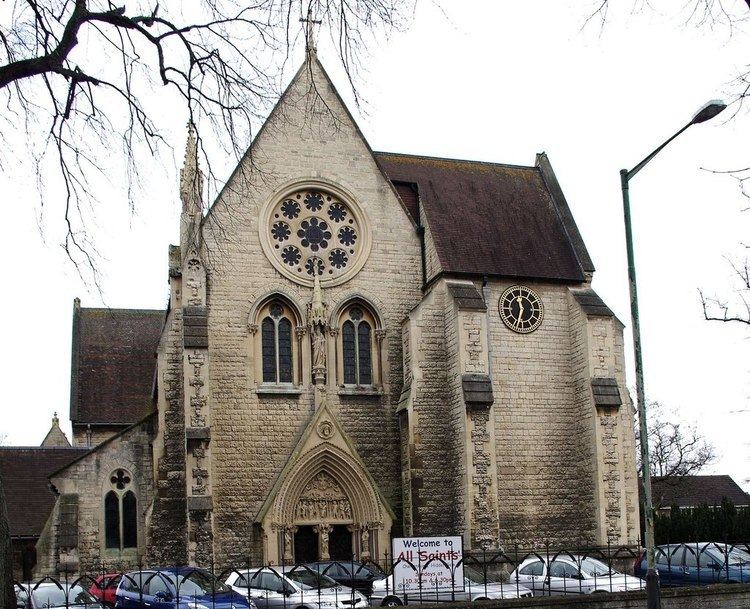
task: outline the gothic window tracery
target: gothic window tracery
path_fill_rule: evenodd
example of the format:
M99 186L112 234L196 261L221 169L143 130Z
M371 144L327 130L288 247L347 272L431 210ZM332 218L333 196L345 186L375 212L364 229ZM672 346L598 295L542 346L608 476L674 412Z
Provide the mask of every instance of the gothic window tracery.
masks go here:
M307 283L317 275L323 283L348 276L361 266L366 248L363 238L364 227L360 225L361 212L355 213L351 203L323 188L304 188L290 193L271 206L268 223L264 229L274 265L285 274L302 283Z
M285 313L284 306L278 302L272 302L268 308L268 314L263 318L261 329L262 378L264 383L293 383L293 349L292 324L289 318Z
M375 330L378 324L374 315L368 308L358 303L354 303L344 308L339 318L340 330L339 346L340 358L340 382L345 386L371 386L379 384L379 372L380 346L375 336Z
M121 550L137 547L137 500L132 487L132 477L125 469L118 469L111 473L109 481L109 488L104 497L104 522L105 548L112 550Z

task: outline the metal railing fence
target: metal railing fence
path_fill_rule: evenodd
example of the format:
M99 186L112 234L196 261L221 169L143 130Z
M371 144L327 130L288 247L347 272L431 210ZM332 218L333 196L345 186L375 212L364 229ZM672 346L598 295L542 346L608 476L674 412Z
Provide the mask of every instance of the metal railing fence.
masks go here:
M254 605L259 609L359 609L368 605L388 606L457 601L516 598L531 594L538 596L630 591L644 589L645 566L641 569L643 554L639 546L581 546L561 548L546 543L534 548L514 547L496 551L466 552L456 561L436 556L411 560L386 553L376 559L360 561L353 558L306 563L255 564L249 559L225 567L212 563L202 568L187 565L153 566L140 564L135 568L112 570L103 564L96 572L76 573L62 572L59 577L45 577L35 581L15 582L19 609L49 609L53 607L96 607L101 603L123 609L240 609ZM750 582L750 542L694 542L659 546L656 555L662 586L700 585L723 582ZM436 566L444 575L442 585L434 575ZM393 579L396 571L408 573L409 577Z

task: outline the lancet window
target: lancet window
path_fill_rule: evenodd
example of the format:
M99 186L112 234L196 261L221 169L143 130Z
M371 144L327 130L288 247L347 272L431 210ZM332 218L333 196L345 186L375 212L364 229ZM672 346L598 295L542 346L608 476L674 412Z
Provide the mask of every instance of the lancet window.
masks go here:
M132 488L132 477L125 469L117 469L111 474L109 482L110 489L106 493L104 497L104 520L105 548L112 550L121 550L137 547L137 500Z
M381 384L380 375L380 348L378 330L379 325L372 311L362 303L354 302L343 309L338 319L340 336L338 345L339 365L339 384L346 386L376 386Z
M251 339L251 351L254 364L254 377L259 389L270 390L278 389L285 391L296 388L300 383L302 365L301 358L302 348L301 341L305 330L296 308L284 297L274 295L261 304L253 313L250 321Z
M293 328L289 317L285 315L284 307L278 302L273 302L268 308L268 314L263 319L261 327L262 361L262 377L264 383L293 383Z

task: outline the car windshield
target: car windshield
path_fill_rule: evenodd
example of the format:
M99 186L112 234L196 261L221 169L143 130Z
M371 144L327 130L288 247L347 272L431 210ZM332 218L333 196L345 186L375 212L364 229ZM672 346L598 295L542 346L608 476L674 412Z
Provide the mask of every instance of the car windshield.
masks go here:
M501 578L488 571L485 576L484 570L469 566L464 565L464 575L466 579L470 580L472 584L486 584L501 583Z
M750 565L750 553L747 552L739 548L733 548L728 551L729 566L743 566ZM707 550L707 552L711 557L714 560L723 565L725 562L726 555L724 550L713 547Z
M210 576L200 571L192 571L186 574L179 574L176 586L175 584L175 576L170 574L170 579L177 589L180 596L199 596L210 595L215 592L226 592L231 590L225 584L217 580L213 582Z
M582 560L580 566L584 575L593 578L617 573L615 570L611 570L609 566L599 560L588 557Z
M340 584L328 576L305 568L301 568L285 573L288 578L300 584L307 586L307 589L324 589L336 587Z
M99 601L81 586L77 585L70 587L67 597L67 604L65 590L60 588L56 585L43 585L32 591L33 606L37 608L45 608L87 605L99 607Z

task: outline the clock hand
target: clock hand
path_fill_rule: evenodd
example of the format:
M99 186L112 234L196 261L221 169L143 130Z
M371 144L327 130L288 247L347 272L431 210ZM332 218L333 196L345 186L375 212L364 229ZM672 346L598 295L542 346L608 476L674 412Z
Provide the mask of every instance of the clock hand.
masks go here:
M524 309L522 299L519 295L516 299L519 305L519 321L522 321Z

